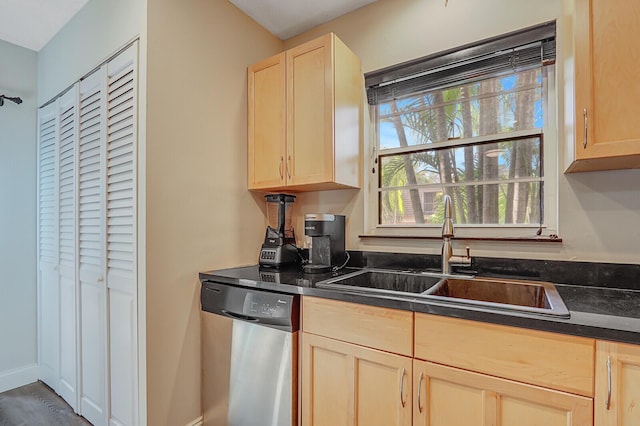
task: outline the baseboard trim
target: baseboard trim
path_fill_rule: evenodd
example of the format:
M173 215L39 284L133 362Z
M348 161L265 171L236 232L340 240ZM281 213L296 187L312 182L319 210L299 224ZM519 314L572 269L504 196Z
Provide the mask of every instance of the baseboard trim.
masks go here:
M38 365L34 363L35 364L28 365L5 371L0 371L0 392L2 392L16 388L37 381L39 372Z
M200 417L187 424L186 426L202 426L203 424L203 416L200 416Z

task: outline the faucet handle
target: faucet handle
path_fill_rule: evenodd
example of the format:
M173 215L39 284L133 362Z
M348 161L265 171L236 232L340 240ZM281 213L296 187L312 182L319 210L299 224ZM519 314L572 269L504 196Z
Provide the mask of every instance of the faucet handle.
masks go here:
M470 249L467 245L466 250L466 255L462 256L458 255L450 256L449 260L448 258L448 262L450 265L461 266L471 266L472 259L471 258L470 253Z

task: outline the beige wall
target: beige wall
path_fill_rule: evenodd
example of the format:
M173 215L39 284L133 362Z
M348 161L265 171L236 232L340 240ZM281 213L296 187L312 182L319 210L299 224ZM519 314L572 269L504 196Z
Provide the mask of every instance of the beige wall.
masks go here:
M485 38L550 20L557 19L559 31L558 50L559 133L568 135L559 139L560 175L558 185L559 203L558 222L559 234L563 239L563 244L520 243L471 243L472 254L479 256L574 260L631 263L640 263L640 170L563 175L566 145L571 143L572 123L562 118L572 115L571 56L571 0L542 0L533 2L528 0L450 0L445 8L445 0L380 0L287 41L284 46L288 48L332 30L360 57L365 72L377 69ZM440 253L439 241L409 240L360 240L356 236L364 232L364 191L334 191L303 194L297 200L297 206L301 213L316 211L348 215L348 248L377 251Z
M248 65L282 50L282 43L225 0L155 0L148 3L148 92L146 164L147 294L147 392L149 425L184 425L201 415L200 392L200 316L198 271L255 263L264 231L263 200L247 191L247 117L246 69Z
M0 40L0 94L21 97L24 103L17 105L7 100L0 110L0 272L0 379L0 392L34 381L37 375L36 330L36 114L36 52Z

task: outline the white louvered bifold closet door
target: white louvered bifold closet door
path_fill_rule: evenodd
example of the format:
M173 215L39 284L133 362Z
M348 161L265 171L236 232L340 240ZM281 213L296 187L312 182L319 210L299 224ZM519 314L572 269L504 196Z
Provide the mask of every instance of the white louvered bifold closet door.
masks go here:
M107 64L108 85L107 90L107 211L107 279L109 310L110 401L110 425L137 425L137 318L136 217L136 173L137 119L137 44L134 44Z
M58 236L59 262L58 266L60 291L60 384L59 393L70 405L74 410L78 410L77 389L77 329L78 325L77 316L76 253L76 210L77 176L76 159L78 136L78 84L76 84L56 102L59 120L59 144L58 167L59 172L58 187Z
M38 354L40 369L40 378L47 384L55 390L59 389L60 360L59 299L59 290L57 266L58 262L57 180L58 134L57 103L52 103L40 109L38 113L38 268L39 280L38 291L39 321L38 334Z
M78 233L79 251L78 267L80 291L80 381L81 401L80 413L95 426L105 426L107 422L108 403L107 339L107 305L105 275L105 242L104 238L105 206L105 161L106 111L105 70L104 66L80 82L79 149Z
M40 378L64 398L76 411L96 426L135 426L139 425L138 382L137 223L137 191L138 77L137 73L138 45L137 40L80 81L60 97L38 111L38 322Z

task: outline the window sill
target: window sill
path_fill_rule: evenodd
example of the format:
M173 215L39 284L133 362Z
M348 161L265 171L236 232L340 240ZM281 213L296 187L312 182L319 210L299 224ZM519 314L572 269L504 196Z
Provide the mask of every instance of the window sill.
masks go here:
M546 236L516 237L454 237L453 240L468 241L490 241L513 242L525 242L548 243L562 243L563 239L555 235L550 235ZM362 234L358 238L367 239L407 239L430 240L441 240L443 237L437 236L400 235L384 235Z

